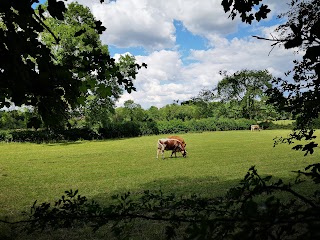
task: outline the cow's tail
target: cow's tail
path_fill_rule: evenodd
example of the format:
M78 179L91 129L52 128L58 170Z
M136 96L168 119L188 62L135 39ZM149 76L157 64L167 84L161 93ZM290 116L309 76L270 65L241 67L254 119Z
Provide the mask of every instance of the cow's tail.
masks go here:
M162 154L162 158L164 158L164 147L163 143L161 139L158 139L157 146L158 144L157 149L157 157L158 159L160 152Z
M160 140L162 139L158 139L157 146L158 144L158 149L162 149L163 145L162 141Z

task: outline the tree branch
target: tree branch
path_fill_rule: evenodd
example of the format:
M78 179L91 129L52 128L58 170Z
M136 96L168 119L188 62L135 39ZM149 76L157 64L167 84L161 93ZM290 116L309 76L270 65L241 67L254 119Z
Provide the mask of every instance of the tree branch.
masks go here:
M57 37L55 35L51 30L41 19L35 12L33 14L38 22L40 24L52 35L56 42L57 43L59 43L60 39Z

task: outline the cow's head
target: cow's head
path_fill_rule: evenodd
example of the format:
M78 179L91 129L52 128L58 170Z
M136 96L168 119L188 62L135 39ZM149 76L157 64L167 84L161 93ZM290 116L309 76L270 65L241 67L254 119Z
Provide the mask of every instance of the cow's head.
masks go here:
M181 154L182 152L183 157L186 157L187 153L186 149L185 148L186 144L182 144L181 142L177 140L178 144L178 149L179 147Z
M187 151L183 148L182 150L181 148L181 152L184 158L185 156L186 158L187 152Z

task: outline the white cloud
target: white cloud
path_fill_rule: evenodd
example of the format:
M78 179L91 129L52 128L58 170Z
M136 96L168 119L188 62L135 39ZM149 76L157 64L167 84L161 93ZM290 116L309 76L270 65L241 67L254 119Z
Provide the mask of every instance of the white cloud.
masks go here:
M125 100L131 99L140 104L144 107L147 108L153 105L160 107L164 105L164 103L171 103L175 100L185 98L190 95L186 89L182 75L183 69L182 61L180 59L180 54L175 51L170 51L162 50L160 51L156 51L147 56L136 56L136 60L140 63L144 62L148 64L147 69L142 68L139 72L135 84L137 91L130 94L124 94L124 95L119 102L120 106Z
M165 1L151 0L152 5L160 9L166 13L167 17L174 19L179 20L183 22L185 27L191 32L198 35L206 36L210 33L221 34L230 33L230 31L235 31L236 27L237 21L230 21L227 14L225 14L221 5L221 1L202 0L202 1L187 0Z
M160 50L166 48L171 48L175 46L175 30L173 20L178 20L182 21L187 30L196 35L200 35L208 38L213 34L224 34L236 31L237 21L231 21L224 12L222 7L220 1L204 0L200 1L188 0L174 0L170 1L148 0L128 0L106 1L101 5L99 1L85 0L77 1L89 7L97 19L100 20L107 29L102 36L102 40L105 44L112 45L119 47L133 47L142 46L148 50Z
M102 4L97 0L76 0L80 3L89 7L97 19L101 20L103 24L107 29L102 36L102 40L106 44L118 47L142 47L151 51L174 47L176 38L173 20L177 20L181 21L188 31L196 35L200 35L210 39L219 36L236 32L237 27L240 23L239 17L232 21L224 11L220 0L203 0L199 1L189 0L173 0L169 1L149 0L118 0L114 1L106 0ZM270 17L275 16L287 9L287 1L269 0L264 0L272 10ZM69 3L74 0L68 0Z
M153 106L161 107L176 100L187 100L196 95L204 88L213 88L221 78L218 71L226 70L230 73L243 69L258 70L267 69L275 76L282 76L285 71L292 69L292 61L295 56L289 51L279 47L272 48L270 42L256 39L245 35L245 32L241 32L234 39L228 39L224 36L238 31L241 23L241 30L269 37L275 26L266 28L259 24L245 26L238 20L232 21L224 11L220 0L203 0L199 1L189 0L173 0L169 1L153 0L127 0L107 1L101 5L99 1L85 0L77 1L89 6L97 19L101 20L107 29L101 38L105 44L121 47L141 47L149 52L147 56L136 56L138 63L144 62L148 64L148 68L140 70L135 83L137 91L130 94L125 93L120 100L119 105L130 99L146 108ZM180 54L176 45L176 30L172 20L180 20L184 27L193 34L205 37L209 43L209 50L191 50L188 58L184 60L192 61L190 65L185 65ZM268 0L265 2L271 7L273 16L287 9L286 1ZM277 23L273 20L269 20L269 26Z
M113 45L119 47L135 47L143 45L144 48L153 50L158 49L174 47L175 41L175 30L172 19L166 17L161 11L161 9L156 9L146 0L118 0L118 1L105 4L99 4L99 3L92 5L92 12L103 24L108 30L103 34L102 39L104 43Z

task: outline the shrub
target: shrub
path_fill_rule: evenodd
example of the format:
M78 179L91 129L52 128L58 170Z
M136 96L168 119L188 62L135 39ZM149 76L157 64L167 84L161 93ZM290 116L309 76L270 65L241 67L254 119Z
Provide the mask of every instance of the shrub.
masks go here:
M155 135L159 134L159 131L157 125L155 121L150 120L150 121L141 122L140 125L140 131L141 135Z
M182 132L188 132L189 130L186 123L184 122L180 119L173 119L175 120L165 121L161 121L157 122L157 124L158 130L160 134L170 134Z
M87 128L73 128L75 129L61 130L56 132L56 133L59 137L60 135L63 140L71 141L84 140L90 140L99 139L100 137L100 135L91 129Z
M255 120L239 119L215 118L207 118L203 119L196 120L194 119L187 121L178 120L162 121L157 122L159 133L164 134L170 134L182 132L187 132L191 131L191 132L214 131L239 130L243 130L250 129L250 124L255 124Z
M7 142L12 141L13 137L11 133L9 132L11 131L0 131L0 141L4 141Z
M318 119L314 119L312 123L312 127L315 129L320 129L320 118L316 118Z
M98 131L101 137L105 139L112 138L132 137L134 137L142 135L142 123L133 121L127 121L129 122L117 123L110 123L104 127L99 129ZM144 128L145 132L149 132L145 129Z
M266 121L264 122L260 122L259 124L260 128L265 129L273 130L274 129L293 129L294 127L294 125L292 124L274 124L274 123L270 121Z

